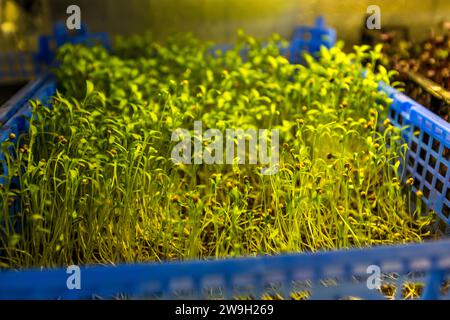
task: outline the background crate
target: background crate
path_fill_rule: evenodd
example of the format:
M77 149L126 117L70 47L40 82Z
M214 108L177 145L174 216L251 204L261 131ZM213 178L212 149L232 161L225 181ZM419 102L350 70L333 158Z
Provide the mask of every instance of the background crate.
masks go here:
M287 47L279 43L280 54L286 57L290 63L297 64L304 64L304 59L303 54L308 53L315 57L318 57L322 46L329 48L333 47L336 42L336 33L334 29L327 27L323 18L319 16L315 21L315 26L299 26L294 31L290 42ZM213 56L217 56L217 51L224 52L233 48L235 46L228 44L214 45L210 50L210 52ZM241 53L241 57L245 58L247 54L247 50L243 49Z
M90 46L99 44L110 50L111 46L109 37L107 33L89 33L86 27L82 25L80 30L69 31L66 27L64 23L55 23L53 30L53 35L49 36L41 36L38 40L38 50L36 53L32 52L0 52L0 84L16 83L33 79L47 71L53 62L57 48L67 43L76 44L84 44Z
M304 61L303 55L305 52L317 56L322 46L329 48L333 47L336 42L336 32L334 29L327 27L323 18L318 16L313 27L301 26L295 29L290 46L288 50L289 54L289 61L292 63L303 63Z
M450 274L450 240L414 245L385 247L279 256L171 263L123 265L116 267L84 266L81 270L81 290L68 290L66 283L68 275L64 269L15 272L10 271L0 272L0 299L78 299L98 297L110 298L119 297L142 298L227 298L250 295L254 298L260 298L264 295L280 294L287 299L293 292L314 299L334 299L354 297L369 299L380 299L386 297L378 291L368 289L366 282L368 278L367 267L373 265L379 266L384 274L383 285L393 285L400 289L405 283L418 282L422 284L421 297L425 299L449 298ZM412 147L407 153L413 162L402 164L416 181L413 191L429 188L430 192L424 195L424 202L445 218L445 208L449 203L447 195L449 172L441 175L437 170L442 163L448 167L447 150L449 146L447 124L409 98L384 84L380 84L380 90L384 90L393 100L389 113L392 123L399 127L407 125L403 135L411 148L415 142L419 147L414 152ZM5 140L11 132L18 134L28 129L28 120L32 113L28 99L49 99L56 89L55 79L49 75L42 78L12 99L0 115L5 124L0 131L0 142ZM396 297L402 298L402 290L397 290ZM434 175L430 183L426 171ZM439 148L432 148L439 141ZM413 134L419 130L419 136Z

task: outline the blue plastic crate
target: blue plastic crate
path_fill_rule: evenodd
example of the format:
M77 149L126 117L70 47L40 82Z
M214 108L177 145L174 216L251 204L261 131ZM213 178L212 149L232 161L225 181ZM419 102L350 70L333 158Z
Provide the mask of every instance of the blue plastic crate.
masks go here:
M54 60L56 49L68 43L73 44L83 44L88 46L101 45L109 50L111 49L111 42L108 34L103 32L95 33L89 33L85 25L82 25L80 30L75 30L72 32L67 29L64 23L55 23L52 36L41 36L39 39L39 50L35 56L36 61L50 65Z
M171 298L232 297L249 295L258 299L264 294L280 294L287 298L293 292L307 293L311 299L332 299L354 297L369 299L378 299L386 297L378 291L367 289L367 267L371 265L379 266L383 274L383 284L391 284L399 288L406 282L420 282L425 284L420 296L425 299L449 298L449 291L443 283L447 280L450 287L450 240L416 245L396 246L280 256L230 259L214 261L198 261L174 263L122 265L117 267L81 267L81 290L68 290L66 283L69 276L64 269L15 272L8 271L0 272L0 299L77 299L98 297ZM393 124L399 127L408 125L403 134L410 147L407 158L412 158L412 164L407 161L404 165L407 171L417 181L413 191L426 187L430 189L429 194L424 191L424 202L445 220L445 206L449 206L448 191L449 173L442 175L437 171L441 164L448 165L448 124L409 98L386 85L380 83L380 90L384 90L393 100L390 110L390 117ZM48 99L56 90L56 80L49 75L40 79L16 96L0 116L6 123L1 131L0 142L5 140L12 131L17 134L27 129L27 119L32 115L27 99ZM429 183L426 172L431 172L434 176ZM439 142L439 148L432 149L435 141ZM397 290L396 298L401 298L401 290ZM414 142L418 145L416 152L412 147ZM431 157L437 158L435 164ZM419 130L419 136L413 135Z
M369 268L378 267L381 272L379 277L381 286L392 286L397 289L393 298L402 299L403 285L415 283L421 286L420 295L421 299L450 299L450 241L419 244L301 254L228 259L209 261L200 261L122 265L115 267L93 266L80 268L80 289L69 290L67 284L70 275L63 269L16 272L9 271L0 273L0 299L82 299L103 298L212 299L250 297L258 299L268 295L277 295L289 299L292 294L300 294L312 299L344 299L349 298L380 299L387 298L382 292L367 284L375 284L370 277L374 274Z
M404 181L410 178L414 178L413 192L421 191L423 193L422 200L428 209L435 211L442 220L450 227L450 124L435 114L405 95L386 85L380 83L380 89L386 92L393 101L389 111L389 117L393 124L398 127L404 127L403 137L408 144L405 163L402 163L403 177Z
M81 29L70 32L63 23L56 23L53 29L53 35L49 36L41 36L38 40L38 52L0 52L0 83L6 83L26 81L34 78L45 73L52 64L54 60L56 49L67 43L76 44L83 44L91 46L99 44L110 50L111 46L109 37L107 33L89 33L83 24Z
M1 127L0 132L0 143L6 141L12 133L19 137L21 133L29 131L29 120L32 114L31 106L28 100L39 100L45 104L49 104L51 97L56 93L56 82L54 77L50 74L46 74L35 81L29 84L20 91L8 101L0 108L0 123ZM5 155L0 152L1 169L2 175L0 175L0 184L5 183L5 175L9 172L5 160Z
M322 46L329 48L333 47L336 42L336 31L333 29L326 26L325 21L322 17L317 17L314 27L305 26L301 26L295 29L290 45L288 49L289 59L290 63L304 63L303 53L308 53L314 56L318 55Z

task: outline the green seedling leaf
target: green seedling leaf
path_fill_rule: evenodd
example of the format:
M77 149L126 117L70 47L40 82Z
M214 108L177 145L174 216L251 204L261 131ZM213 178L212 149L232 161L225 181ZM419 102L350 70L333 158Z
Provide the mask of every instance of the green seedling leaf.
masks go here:
M86 80L86 97L88 97L93 93L94 89L94 85L90 80Z
M31 220L34 221L41 221L45 220L43 216L38 214L35 214L31 215Z

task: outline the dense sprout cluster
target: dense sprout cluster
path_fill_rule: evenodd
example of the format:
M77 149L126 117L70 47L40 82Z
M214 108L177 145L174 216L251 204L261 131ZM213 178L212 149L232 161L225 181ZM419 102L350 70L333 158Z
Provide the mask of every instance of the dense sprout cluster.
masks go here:
M166 260L293 252L418 241L428 235L427 227L431 221L410 208L408 193L403 192L396 174L403 148L399 130L384 120L389 99L376 89L380 80L388 82L391 75L383 68L375 73L374 67L380 56L380 48L356 47L353 53L346 54L338 47L329 50L323 49L319 62L307 56L308 66L292 65L279 53L279 38L275 36L264 44L241 34L240 39L232 49L222 53L190 36L174 37L164 45L153 43L144 37L122 39L115 53L108 53L105 49L67 45L59 51L60 66L57 71L60 89L48 109L38 101L33 102L33 117L29 131L17 139L17 156L6 159L9 169L6 186L0 191L2 202L2 265L13 268L75 264ZM202 121L204 128L278 129L280 133L280 160L278 174L262 176L259 165L192 165L176 164L171 160L172 134L178 127L192 130L194 121ZM10 206L20 201L20 210L12 216ZM3 147L11 146L14 141L7 141Z

